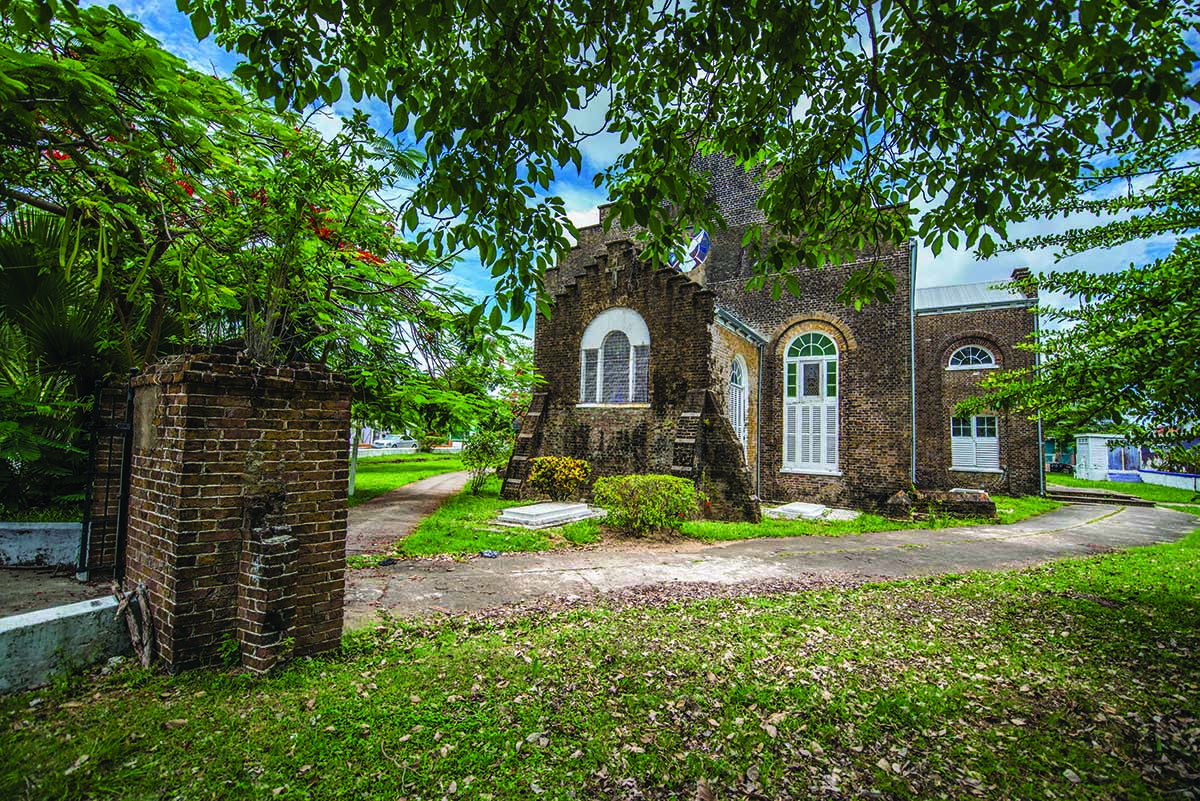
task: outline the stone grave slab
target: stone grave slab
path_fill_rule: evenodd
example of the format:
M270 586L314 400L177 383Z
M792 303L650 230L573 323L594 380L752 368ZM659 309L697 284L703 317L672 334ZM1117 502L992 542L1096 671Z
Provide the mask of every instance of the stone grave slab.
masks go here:
M763 514L768 517L778 519L795 519L814 520L823 518L828 513L829 509L826 505L800 502L794 502L782 506L764 509Z
M584 519L605 516L605 511L582 503L544 502L530 505L505 509L500 512L496 523L500 525L537 529L558 526Z

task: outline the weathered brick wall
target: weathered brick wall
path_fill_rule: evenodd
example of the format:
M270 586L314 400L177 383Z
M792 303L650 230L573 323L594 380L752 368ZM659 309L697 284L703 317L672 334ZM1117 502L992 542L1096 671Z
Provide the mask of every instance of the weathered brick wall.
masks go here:
M593 467L593 477L638 473L672 473L677 424L689 392L709 388L712 345L713 296L687 276L668 269L654 270L638 260L630 240L608 241L605 248L561 285L550 318L538 316L535 339L535 363L548 388L538 455L564 455L587 460ZM614 306L636 310L646 323L650 334L649 403L579 407L580 345L586 327L598 314ZM738 500L721 508L740 509L746 505ZM719 473L727 468L714 465L710 470Z
M746 455L741 458L751 471L757 457L759 385L759 350L754 344L744 337L722 325L714 323L711 327L713 345L710 374L711 378L711 388L721 414L728 417L729 378L735 357L741 356L746 368L747 400L747 442Z
M702 467L697 479L699 487L708 498L706 515L712 519L757 522L761 521L761 509L754 484L754 477L745 459L742 446L724 410L716 404L716 399L710 390L701 424L700 460Z
M994 354L1001 369L1034 366L1034 354L1014 347L1033 332L1036 319L1028 308L1003 308L934 314L918 314L916 319L917 373L918 486L940 489L959 487L980 488L1012 495L1038 494L1041 490L1042 457L1036 422L1017 415L998 415L1001 474L951 471L950 422L954 408L959 402L979 394L977 383L992 370L946 370L950 355L961 346L974 345L985 347Z
M720 305L769 338L762 371L760 495L767 501L807 500L836 505L874 507L911 483L911 459L910 250L908 243L897 247L881 246L863 254L862 259L837 267L802 271L799 276L803 292L799 299L785 292L776 301L768 289L746 290L753 260L741 244L741 231L733 229L717 234L706 267L707 287L716 293ZM828 334L839 345L839 476L783 473L783 398L784 352L794 337L809 330ZM896 291L892 303L873 303L857 310L836 300L852 270L874 261L896 278Z
M759 494L767 501L809 500L839 505L878 507L893 493L912 485L913 399L913 327L911 315L911 245L879 243L865 248L856 261L839 267L798 272L802 293L772 299L770 289L746 290L753 269L753 255L741 243L746 224L760 222L758 181L721 155L697 159L696 168L710 173L714 197L730 227L711 234L712 247L705 265L685 275L712 293L715 303L767 337L760 367L754 347L709 319L711 348L707 376L702 379L724 412L729 366L735 353L743 353L750 375L749 423L752 472L757 472ZM839 476L783 473L783 351L797 334L815 330L831 335L839 349ZM920 410L917 485L930 487L961 486L963 474L949 474L949 410L974 386L968 375L949 376L919 361L946 357L944 338L957 337L952 348L971 343L971 332L1006 343L1012 365L1029 355L1012 356L1011 344L1029 331L1032 318L1018 309L941 316L937 343L917 334L917 406ZM607 244L635 234L615 224L606 233L600 224L581 229L578 248L546 277L551 293L567 293L567 308L555 312L551 330L539 317L538 360L558 405L578 394L578 342L584 325L600 310L619 301L582 304L573 297ZM662 469L672 458L671 415L662 413L663 395L651 392L657 403L653 413L629 409L592 411L589 425L573 422L568 430L561 416L547 420L545 431L559 453L590 454L611 472L631 463L637 470ZM1038 491L1040 463L1035 422L1005 418L1001 422L1001 454L1007 470L1000 488L1012 492ZM836 300L851 272L872 262L892 274L897 284L893 301L854 309ZM676 311L666 302L641 312L651 329ZM697 339L685 324L677 336L688 343L680 353L686 360L694 355L686 348ZM563 317L575 318L578 327L559 327ZM616 454L627 451L638 454L632 462ZM995 320L977 315L1000 314Z
M692 165L697 171L706 174L711 186L709 200L718 207L727 225L733 227L762 222L765 218L756 205L761 192L761 176L749 174L728 157L719 153L695 158ZM624 229L614 217L607 232L603 224L609 217L611 203L599 206L597 224L579 228L576 247L556 268L549 271L544 279L547 293L553 296L578 277L608 241L618 241L635 238L643 229L638 226ZM702 284L706 284L703 265L691 276ZM737 234L739 248L741 231Z
M163 362L135 380L135 428L127 580L146 582L155 619L158 653L173 671L215 661L222 642L231 637L238 641L244 666L263 671L290 648L298 656L334 649L341 643L349 431L349 386L315 367L263 367L231 354L188 354Z

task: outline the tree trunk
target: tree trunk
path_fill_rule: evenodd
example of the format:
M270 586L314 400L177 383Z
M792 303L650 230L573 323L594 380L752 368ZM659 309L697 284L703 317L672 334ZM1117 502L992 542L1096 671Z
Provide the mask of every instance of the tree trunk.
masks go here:
M355 493L356 475L359 446L361 442L363 430L363 424L360 422L352 425L353 435L350 453L349 478L348 496L353 497Z

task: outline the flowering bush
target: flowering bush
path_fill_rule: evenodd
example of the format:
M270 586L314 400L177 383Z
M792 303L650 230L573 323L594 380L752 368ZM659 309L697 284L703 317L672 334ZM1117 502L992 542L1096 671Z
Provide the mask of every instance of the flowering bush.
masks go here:
M535 491L548 495L552 500L563 501L574 497L591 473L591 467L586 461L560 456L536 457L531 462L529 484Z
M652 474L601 478L593 486L594 503L608 510L607 523L628 534L637 536L664 529L678 529L684 521L697 516L699 504L707 501L702 492L698 492L690 480L673 476Z

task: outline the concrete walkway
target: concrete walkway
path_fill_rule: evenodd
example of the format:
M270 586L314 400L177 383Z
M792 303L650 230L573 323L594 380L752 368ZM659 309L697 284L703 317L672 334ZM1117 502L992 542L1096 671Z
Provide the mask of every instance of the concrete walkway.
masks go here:
M348 630L372 623L382 608L397 617L466 612L548 596L579 596L655 583L713 582L722 584L813 575L911 576L985 569L1010 569L1060 558L1177 540L1200 525L1196 517L1167 509L1079 505L1062 508L1017 524L875 533L842 537L805 537L710 544L687 542L664 546L511 554L494 559L474 558L460 562L445 560L406 560L392 566L348 572L345 619Z
M396 541L406 536L427 516L431 514L448 498L456 494L464 488L469 478L469 472L461 471L433 476L400 487L349 510L346 550L348 556L389 552Z

